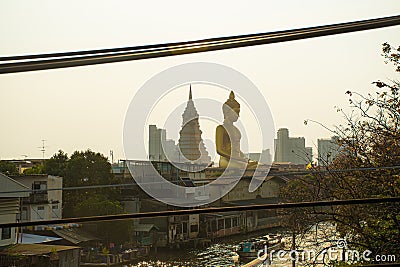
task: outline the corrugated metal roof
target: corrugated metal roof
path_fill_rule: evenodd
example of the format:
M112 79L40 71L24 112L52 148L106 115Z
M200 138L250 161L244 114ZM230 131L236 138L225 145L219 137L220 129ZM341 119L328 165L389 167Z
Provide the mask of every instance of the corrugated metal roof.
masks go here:
M11 253L15 255L16 254L23 256L45 255L51 253L69 250L80 249L80 247L72 246L47 245L39 244L17 244L5 249L1 251L0 250L0 254L6 255Z
M15 180L2 173L0 173L0 186L1 190L0 193L0 197L27 197L29 196L29 192L22 192L6 193L4 192L15 191L20 191L27 190L31 189L29 188Z
M159 228L153 224L140 224L134 227L134 231L139 232L149 232L154 229L157 230L159 230Z
M24 233L19 233L18 236L18 240L21 240L21 235L22 237L22 242L19 243L23 244L33 244L50 242L55 241L63 239L61 238L53 237L37 235Z
M74 244L79 244L83 242L94 241L94 240L98 240L100 239L78 228L70 228L68 229L52 230L52 232L53 232L64 239Z

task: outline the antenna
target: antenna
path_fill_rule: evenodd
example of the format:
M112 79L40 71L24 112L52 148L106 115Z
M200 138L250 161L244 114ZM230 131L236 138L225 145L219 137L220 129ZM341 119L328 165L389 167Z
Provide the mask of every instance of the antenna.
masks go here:
M42 153L42 156L43 162L44 164L45 157L45 153L47 145L46 147L45 144L46 140L42 139L41 142L42 140L42 146L38 147Z
M111 162L112 165L114 162L114 155L113 150L110 150Z

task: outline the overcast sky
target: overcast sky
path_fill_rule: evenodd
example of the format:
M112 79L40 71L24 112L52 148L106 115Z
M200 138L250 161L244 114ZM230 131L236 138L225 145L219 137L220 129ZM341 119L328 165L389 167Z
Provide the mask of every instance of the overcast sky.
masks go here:
M1 119L0 159L22 158L24 154L31 158L41 158L40 147L42 139L46 139L46 158L61 149L68 153L89 148L109 156L109 151L113 150L115 159L123 159L122 135L125 113L136 91L150 78L161 71L178 64L200 61L220 63L235 69L250 78L263 94L273 114L276 129L284 127L289 128L290 136L305 136L307 145L314 147L318 138L327 138L331 134L316 124L303 125L304 119L313 119L331 127L344 121L333 106L348 107L345 91L355 90L364 94L375 89L370 82L379 79L399 79L392 66L384 64L381 54L381 44L386 41L396 46L400 45L400 26L381 29L277 44L148 60L34 72L0 75L0 105ZM296 1L95 1L28 1L2 0L0 4L0 56L109 48L200 39L213 37L281 30L366 19L400 14L400 1L337 0L333 1L308 0ZM182 102L188 97L184 87L175 101ZM204 126L203 132L212 139L212 127ZM194 96L200 96L199 88L194 88ZM178 133L169 133L173 138ZM155 120L148 123L159 123Z

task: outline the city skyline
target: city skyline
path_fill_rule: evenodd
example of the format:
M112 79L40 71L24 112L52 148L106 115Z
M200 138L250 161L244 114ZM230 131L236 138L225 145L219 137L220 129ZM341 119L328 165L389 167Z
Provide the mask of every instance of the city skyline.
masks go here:
M274 155L270 155L270 149L264 149L258 152L252 151L245 152L246 157L252 160L258 161L262 163L270 164L270 162L299 164L318 163L318 165L324 166L333 161L335 157L339 154L340 148L337 143L337 137L334 136L330 138L318 138L317 141L318 145L314 148L305 146L305 138L302 136L291 136L288 128L279 128L276 135L274 151ZM166 129L157 127L157 125L149 125L149 137L147 141L148 145L148 156L146 159L157 161L174 162L181 162L179 156L178 143L176 139L167 138L168 132ZM213 154L212 161L216 165L218 162L218 157Z
M60 149L70 154L74 151L90 149L100 152L109 157L109 151L114 150L114 159L123 158L122 137L123 120L130 101L140 86L155 74L172 66L193 61L208 61L227 65L241 72L254 82L266 99L274 116L276 128L289 128L293 136L305 136L307 146L316 147L317 138L328 138L332 135L317 124L304 125L303 120L310 119L323 123L329 127L340 124L343 120L333 106L338 106L348 111L346 90L354 90L363 93L375 90L372 81L395 79L396 74L380 55L382 43L388 42L396 46L400 44L397 26L375 30L269 45L159 59L14 74L0 75L0 110L3 115L0 121L3 126L0 159L36 158L43 158L40 149L42 139L47 139L45 157L50 157ZM254 2L250 5L242 3L233 5L229 2L205 2L194 11L191 6L183 3L177 9L166 3L159 3L157 10L149 3L127 6L117 6L110 3L96 4L92 2L65 4L48 2L41 7L29 2L21 5L13 1L3 1L0 5L0 21L7 26L0 29L3 39L0 45L1 56L118 47L189 40L249 33L273 31L320 25L393 15L400 12L399 1L337 1L333 4L312 1L272 3L261 1Z

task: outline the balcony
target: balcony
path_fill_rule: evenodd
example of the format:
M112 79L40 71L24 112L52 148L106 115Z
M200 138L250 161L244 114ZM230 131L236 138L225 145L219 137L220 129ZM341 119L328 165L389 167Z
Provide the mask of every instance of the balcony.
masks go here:
M23 202L26 204L44 204L49 203L48 199L48 195L47 192L43 192L45 193L31 193L29 197L24 199Z

